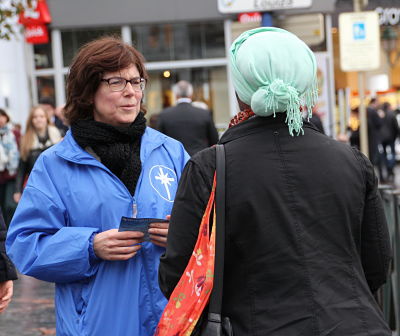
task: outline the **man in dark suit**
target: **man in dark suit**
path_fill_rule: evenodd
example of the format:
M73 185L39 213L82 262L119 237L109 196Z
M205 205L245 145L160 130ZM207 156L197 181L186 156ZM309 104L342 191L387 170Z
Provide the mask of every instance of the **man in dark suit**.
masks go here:
M188 81L180 81L172 88L177 99L177 105L161 111L158 118L158 130L167 135L181 142L184 146L187 152L192 155L201 150L217 143L218 139L218 134L213 121L210 111L192 106L193 87Z

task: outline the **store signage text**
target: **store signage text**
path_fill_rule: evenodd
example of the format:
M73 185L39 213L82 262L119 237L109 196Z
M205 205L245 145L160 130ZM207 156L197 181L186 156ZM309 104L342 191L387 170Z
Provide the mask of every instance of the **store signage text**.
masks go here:
M379 24L382 25L388 25L388 24L392 25L396 25L400 23L400 8L386 8L378 7L374 10L379 14Z
M260 12L255 12L251 13L242 13L238 15L238 21L241 23L257 22L261 22L262 20L262 16Z
M47 43L48 41L48 33L47 28L45 25L39 24L36 25L32 24L34 25L29 25L25 26L25 36L26 42L34 44Z
M312 6L312 0L218 0L218 8L221 13L237 13L257 11L268 11L288 9L299 8L306 8Z

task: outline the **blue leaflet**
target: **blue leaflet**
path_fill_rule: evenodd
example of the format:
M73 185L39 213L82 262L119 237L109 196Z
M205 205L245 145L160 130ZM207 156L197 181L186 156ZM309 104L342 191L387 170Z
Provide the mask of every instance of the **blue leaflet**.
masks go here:
M165 219L151 218L137 218L121 217L121 220L118 232L127 231L139 231L144 233L143 241L150 241L149 236L148 230L151 223L168 223L169 221Z

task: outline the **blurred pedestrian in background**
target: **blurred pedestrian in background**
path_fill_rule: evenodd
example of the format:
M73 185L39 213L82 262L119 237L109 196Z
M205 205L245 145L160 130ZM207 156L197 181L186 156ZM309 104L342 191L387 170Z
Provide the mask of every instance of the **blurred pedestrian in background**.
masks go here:
M187 152L191 155L218 142L218 133L215 127L210 110L196 107L192 105L193 86L188 82L183 80L177 83L172 87L176 98L177 105L166 109L161 112L158 117L158 130L167 135L183 143Z
M15 180L19 157L19 151L15 135L13 131L13 126L11 125L9 115L2 109L0 109L0 206L5 218L5 221L8 226L14 211L13 198L12 196L15 188Z
M65 113L65 105L61 105L55 108L55 116L59 121L55 124L56 126L59 130L62 137L64 137L69 128L67 125L67 121L66 121L64 113Z
M351 111L349 121L348 130L350 133L349 137L350 145L360 150L360 126L359 111L359 107L355 107L351 109Z
M56 335L124 336L131 335L153 335L166 301L158 287L157 276L160 255L165 251L169 224L156 222L149 227L149 241L144 241L144 233L137 230L118 232L121 217L166 218L170 213L179 177L188 158L182 144L146 126L142 101L148 77L142 56L136 49L116 38L104 37L84 45L73 60L67 81L66 118L71 127L62 141L44 152L36 161L10 227L7 239L7 251L22 273L56 284Z
M383 154L382 152L383 163L386 173L385 180L388 182L394 182L394 169L396 162L395 142L399 135L400 131L398 123L395 115L389 102L383 102L381 111L383 111L381 132L382 146Z
M357 150L322 134L301 117L300 107L302 98L309 112L317 99L316 76L316 60L311 50L293 34L279 28L263 27L245 32L236 39L229 50L233 82L241 110L219 142L225 146L226 164L226 221L225 258L222 315L231 319L234 335L302 336L319 335L342 336L347 335L392 336L373 294L386 282L391 254L387 226L373 167L368 159ZM199 227L211 190L215 168L215 147L202 151L190 159L183 173L172 212L166 253L161 259L159 273L160 288L168 298L183 274L190 274L191 270L185 269L194 248L199 232ZM193 274L195 280L200 274Z
M20 157L15 186L15 191L13 197L14 201L18 203L21 197L22 190L33 167L37 159L42 152L53 145L57 143L62 139L59 131L55 126L51 125L49 118L44 109L40 105L32 108L31 109L26 122L26 131L21 140L20 153Z
M42 97L39 101L39 103L45 111L47 114L49 118L49 122L58 128L60 133L62 137L65 135L68 130L68 125L67 127L61 115L61 113L63 106L56 108L53 98L49 97L45 96L47 97Z
M0 208L0 313L4 312L11 300L13 295L13 280L17 280L17 274L14 266L8 257L5 250L5 242L7 230L6 227L1 210Z

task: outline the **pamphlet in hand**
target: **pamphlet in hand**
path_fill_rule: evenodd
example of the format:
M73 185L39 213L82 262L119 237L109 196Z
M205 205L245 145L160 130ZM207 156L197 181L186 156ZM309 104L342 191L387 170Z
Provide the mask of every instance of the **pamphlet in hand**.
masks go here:
M121 220L118 232L125 231L139 231L144 233L143 241L150 241L148 230L151 223L168 223L169 221L165 219L151 218L137 218L121 217Z

